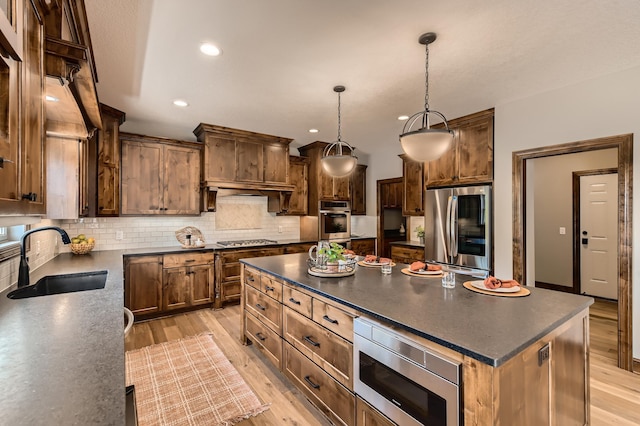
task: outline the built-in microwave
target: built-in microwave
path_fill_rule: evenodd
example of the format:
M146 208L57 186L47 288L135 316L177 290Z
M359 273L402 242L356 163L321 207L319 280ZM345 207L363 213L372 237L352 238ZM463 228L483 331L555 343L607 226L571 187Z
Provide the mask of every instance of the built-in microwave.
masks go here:
M321 200L319 203L319 218L318 222L319 232L319 239L338 242L345 242L350 240L351 230L351 220L350 205L349 201L331 201Z

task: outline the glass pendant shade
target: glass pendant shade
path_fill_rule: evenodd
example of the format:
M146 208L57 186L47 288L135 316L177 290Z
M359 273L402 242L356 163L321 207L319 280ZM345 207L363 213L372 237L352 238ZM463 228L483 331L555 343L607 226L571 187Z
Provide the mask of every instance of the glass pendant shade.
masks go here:
M401 135L400 140L403 151L411 158L416 161L425 162L431 161L437 159L450 149L453 142L453 135L450 131L443 129L422 129L420 130L411 132Z
M349 175L354 170L357 163L357 158L353 156L351 147L347 144L341 141L340 141L328 146L325 150L321 159L322 168L331 176L336 177L343 177ZM343 146L348 149L344 150L349 152L349 154L345 154L342 150Z

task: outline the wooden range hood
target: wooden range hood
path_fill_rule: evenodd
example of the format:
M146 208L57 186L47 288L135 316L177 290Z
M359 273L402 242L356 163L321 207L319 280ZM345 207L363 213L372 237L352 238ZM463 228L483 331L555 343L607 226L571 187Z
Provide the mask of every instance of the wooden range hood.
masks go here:
M84 2L73 0L44 0L45 18L45 59L44 67L47 78L46 94L58 98L57 105L47 105L47 133L52 135L88 138L98 129L103 128L96 87L97 75Z

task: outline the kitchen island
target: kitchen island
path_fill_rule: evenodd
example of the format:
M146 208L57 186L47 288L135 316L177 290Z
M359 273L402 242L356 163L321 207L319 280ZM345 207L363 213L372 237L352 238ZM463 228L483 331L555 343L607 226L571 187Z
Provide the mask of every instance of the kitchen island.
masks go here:
M438 278L411 277L401 273L402 264L398 264L390 275L382 275L377 268L358 267L355 275L341 278L319 278L307 274L306 254L243 259L244 338L265 346L252 328L266 326L257 334L264 337L269 330L282 337L283 352L278 355L277 349L263 351L297 385L305 386L304 380L295 381L295 356L303 353L302 364L308 359L328 373L346 390L338 407L318 394L314 400L312 387L305 393L335 422L349 424L361 415L348 416L357 401L353 393L353 371L337 367L314 352L309 352L294 338L295 331L289 330L294 322L305 320L308 327L319 326L330 329L314 311L321 306L323 315L333 319L327 307L350 318L360 317L374 319L398 330L433 351L460 362L462 369L462 408L465 425L504 424L589 424L588 309L593 302L591 298L541 289L531 288L530 296L513 298L478 294L463 287L464 276L458 276L456 289L443 289ZM352 331L337 331L341 347L353 341ZM308 328L310 335L324 333L324 328ZM267 305L278 298L282 305L278 319L278 306ZM343 406L350 393L355 403ZM282 291L269 292L278 282ZM305 297L310 299L305 313ZM251 303L261 305L257 311Z

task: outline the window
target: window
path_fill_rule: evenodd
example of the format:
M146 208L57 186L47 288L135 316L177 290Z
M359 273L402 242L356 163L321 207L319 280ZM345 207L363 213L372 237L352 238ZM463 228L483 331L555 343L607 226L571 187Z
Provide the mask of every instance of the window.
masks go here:
M0 242L5 241L9 238L8 237L7 227L0 227Z

